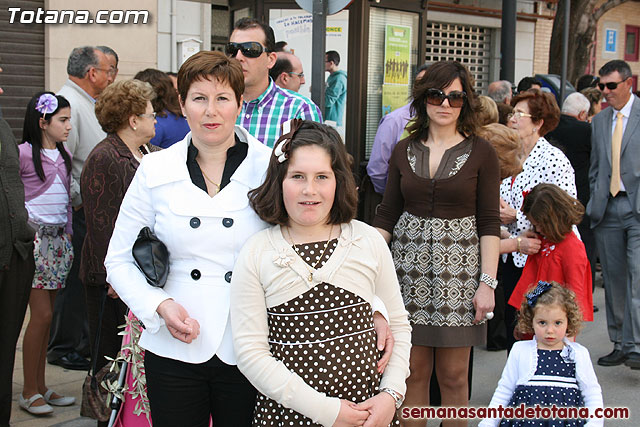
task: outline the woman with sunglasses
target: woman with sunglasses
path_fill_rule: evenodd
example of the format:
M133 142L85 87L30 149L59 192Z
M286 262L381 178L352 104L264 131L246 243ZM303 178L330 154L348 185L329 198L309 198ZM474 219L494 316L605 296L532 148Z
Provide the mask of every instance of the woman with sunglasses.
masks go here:
M474 135L477 127L476 104L472 76L458 61L437 62L428 68L425 75L414 87L412 108L416 111L416 119L408 128L409 136L397 144L389 162L389 176L382 203L378 208L374 224L387 241L391 241L393 257L405 304L412 327L411 374L407 381L406 407L423 407L429 405L429 385L435 361L435 367L442 397L442 406L466 406L468 402L468 369L471 346L484 344L486 339L486 319L492 317L499 245L499 167L497 153L487 141ZM405 420L405 425L424 425L424 420ZM467 425L464 421L445 420L445 425Z
M558 125L561 113L553 96L538 89L530 89L519 94L513 98L511 104L515 108L509 117L508 126L518 131L524 150L524 161L522 171L517 175L503 179L500 188L500 217L502 224L507 227L508 235L502 236L510 240L503 240L502 247L508 251L502 255L501 263L502 281L504 287L506 336L509 350L515 341L513 334L516 318L516 310L507 304L512 292L520 277L528 255L538 253L541 242L535 233L531 224L521 210L524 195L539 183L549 183L556 184L574 198L577 196L574 171L569 161L561 150L552 145L543 137Z

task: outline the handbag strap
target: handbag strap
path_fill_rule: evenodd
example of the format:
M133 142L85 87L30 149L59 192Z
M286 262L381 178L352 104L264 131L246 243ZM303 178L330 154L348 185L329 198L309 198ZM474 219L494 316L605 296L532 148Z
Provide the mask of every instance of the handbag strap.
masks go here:
M100 302L100 307L98 320L95 340L92 355L92 359L88 374L92 377L91 382L93 387L96 379L95 379L99 349L99 346L101 338L102 323L105 305L107 294L107 288L105 287L101 295Z

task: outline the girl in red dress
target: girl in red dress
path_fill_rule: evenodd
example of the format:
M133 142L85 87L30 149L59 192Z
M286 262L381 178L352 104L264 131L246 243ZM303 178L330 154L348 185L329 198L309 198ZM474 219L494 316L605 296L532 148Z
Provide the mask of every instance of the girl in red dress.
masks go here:
M519 309L528 288L539 281L555 281L574 291L585 321L593 321L592 283L590 266L586 254L584 245L572 230L574 224L579 224L584 214L584 206L576 199L570 196L557 185L543 183L534 187L529 194L525 195L522 210L542 240L541 249L537 254L528 256L523 272L509 300L509 304Z

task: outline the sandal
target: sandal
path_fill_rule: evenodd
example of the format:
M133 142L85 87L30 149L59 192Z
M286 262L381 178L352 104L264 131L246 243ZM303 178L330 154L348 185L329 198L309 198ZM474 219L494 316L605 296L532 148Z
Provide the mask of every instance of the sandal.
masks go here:
M32 406L34 402L40 399L46 400L41 394L37 393L32 396L28 399L25 399L20 393L19 398L19 406L23 409L31 414L36 415L44 415L53 413L53 408L49 404L45 403L44 405L36 406Z
M75 397L67 397L63 396L56 398L50 398L55 393L52 389L48 389L43 398L47 404L57 406L69 406L74 404L76 400Z

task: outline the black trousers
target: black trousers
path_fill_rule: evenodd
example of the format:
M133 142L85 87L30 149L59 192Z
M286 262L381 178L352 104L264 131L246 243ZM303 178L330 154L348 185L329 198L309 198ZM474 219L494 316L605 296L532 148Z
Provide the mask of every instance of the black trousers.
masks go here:
M32 249L27 259L22 259L14 250L7 270L0 270L0 427L8 427L11 413L12 383L16 345L23 323L30 294L35 266Z
M242 374L236 366L225 364L216 356L204 363L193 364L162 357L147 351L145 355L145 369L147 384L147 391L150 404L151 416L154 427L208 427L210 416L215 427L237 427L248 426L252 424L255 404L256 390Z
M507 348L509 352L516 341L513 334L517 318L517 310L507 303L514 289L522 274L523 268L515 266L512 255L510 253L505 263L500 261L502 273L502 283L504 287L504 305L505 303L504 319L506 330Z
M89 336L84 287L79 278L79 270L82 248L86 232L86 226L84 210L73 211L73 229L72 244L74 251L74 259L63 289L58 292L55 302L47 354L47 360L52 361L74 351L84 355L89 353Z
M582 222L577 226L583 243L585 247L586 254L591 268L592 286L592 292L595 288L595 279L597 256L598 255L597 250L595 236L594 232L590 225L590 218L586 215L584 215Z

